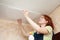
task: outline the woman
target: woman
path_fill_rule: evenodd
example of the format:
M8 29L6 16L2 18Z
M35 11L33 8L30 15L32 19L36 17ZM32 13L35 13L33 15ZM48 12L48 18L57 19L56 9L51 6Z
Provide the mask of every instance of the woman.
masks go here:
M29 12L26 10L24 10L24 15L26 19L32 27L36 32L34 32L33 37L34 35L34 40L52 40L52 38L54 26L50 17L46 15L41 15L38 21L38 24L36 23L28 16Z

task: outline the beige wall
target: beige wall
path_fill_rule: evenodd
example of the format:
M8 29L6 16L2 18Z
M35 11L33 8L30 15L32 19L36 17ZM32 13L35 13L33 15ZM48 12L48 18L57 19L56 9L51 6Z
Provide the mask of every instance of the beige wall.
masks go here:
M21 31L21 27L24 27L25 28L24 32L25 30L27 34L28 33L33 30L30 26L29 24L24 24L23 22L23 26L19 26L17 22L18 21L14 21L8 20L0 19L0 40L27 40L27 37L23 35L23 32Z
M50 15L53 20L55 27L55 28L54 32L56 33L60 32L60 6L58 6Z

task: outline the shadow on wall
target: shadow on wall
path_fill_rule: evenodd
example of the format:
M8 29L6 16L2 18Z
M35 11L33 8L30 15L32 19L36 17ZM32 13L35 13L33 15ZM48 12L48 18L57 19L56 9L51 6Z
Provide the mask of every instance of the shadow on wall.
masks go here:
M0 40L27 40L27 36L26 38L21 31L20 25L19 27L17 21L12 21L8 20L0 19ZM23 27L25 28L27 32L29 32L33 30L32 27L31 29L29 24L24 24L23 22Z

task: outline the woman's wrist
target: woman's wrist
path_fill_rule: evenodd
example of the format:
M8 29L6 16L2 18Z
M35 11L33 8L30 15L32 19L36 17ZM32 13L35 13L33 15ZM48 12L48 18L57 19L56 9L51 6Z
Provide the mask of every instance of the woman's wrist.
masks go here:
M30 16L26 15L24 16L27 18Z

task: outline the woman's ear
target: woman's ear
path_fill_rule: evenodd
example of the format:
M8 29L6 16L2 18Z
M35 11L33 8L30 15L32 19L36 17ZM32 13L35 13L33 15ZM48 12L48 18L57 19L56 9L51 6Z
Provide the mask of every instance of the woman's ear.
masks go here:
M48 23L48 21L45 22Z

